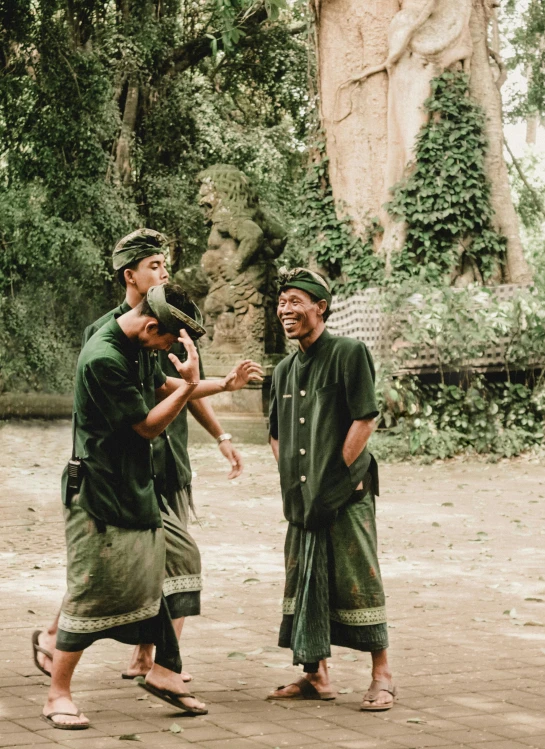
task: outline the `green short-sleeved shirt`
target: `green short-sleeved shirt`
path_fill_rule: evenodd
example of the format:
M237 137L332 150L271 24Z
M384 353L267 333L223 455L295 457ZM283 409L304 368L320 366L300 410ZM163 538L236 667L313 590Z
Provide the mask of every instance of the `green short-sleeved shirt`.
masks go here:
M373 418L378 415L374 386L374 368L371 356L363 343L354 339L332 336L326 329L317 341L305 352L299 351L285 358L275 369L272 382L270 408L270 435L279 441L279 468L285 516L288 521L307 528L315 528L331 521L337 509L346 502L369 469L373 457L366 448L349 468L342 458L342 447L353 420Z
M192 473L188 451L188 433L187 404L175 419L160 436L153 441L153 463L158 487L164 495L187 486L192 482ZM170 361L167 352L159 351L156 356L152 355L156 362L155 384L158 389L164 381L164 375L179 378L178 372ZM83 337L83 345L88 341L90 337L108 321L129 312L131 308L125 300L120 306L110 311L86 328ZM174 343L169 351L178 356L182 362L188 357L181 343ZM202 380L206 377L200 360L200 374ZM140 356L150 356L149 352L141 351ZM151 410L152 405L148 404Z
M79 356L76 374L74 405L76 424L76 453L84 462L84 470L80 493L80 505L93 517L105 523L124 528L145 529L162 527L161 518L153 483L152 452L150 441L139 436L131 426L145 419L154 402L154 388L165 382L165 376L157 373L155 358L147 355L124 334L113 315L88 341ZM156 381L160 375L163 379L160 384Z

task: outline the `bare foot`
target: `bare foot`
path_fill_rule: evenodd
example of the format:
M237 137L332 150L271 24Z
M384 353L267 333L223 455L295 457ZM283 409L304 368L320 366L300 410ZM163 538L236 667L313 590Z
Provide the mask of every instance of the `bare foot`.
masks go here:
M158 689L164 690L168 690L174 693L182 693L186 692L185 683L182 674L175 673L155 664L146 677L146 683ZM194 708L203 709L207 706L194 697L185 697L180 699L180 703L189 708Z
M54 715L51 719L56 725L89 725L89 721L83 713L79 713L77 706L67 697L59 697L52 700L48 700L45 705L42 714L47 717L52 713L67 713L63 715Z

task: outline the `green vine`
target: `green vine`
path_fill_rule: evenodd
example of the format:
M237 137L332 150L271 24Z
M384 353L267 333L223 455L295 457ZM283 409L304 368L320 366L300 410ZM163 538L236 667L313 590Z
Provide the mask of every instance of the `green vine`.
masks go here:
M368 230L363 240L354 234L351 218L346 213L339 218L328 176L328 158L325 153L325 142L317 142L313 148L314 158L303 179L300 190L300 211L299 220L295 228L292 243L298 250L298 255L306 261L311 259L326 270L331 279L335 293L345 296L353 293L362 288L380 285L384 279L384 261L374 251L374 238L383 231L377 219L370 220Z
M484 280L489 278L505 254L505 239L494 230L491 223L493 212L490 201L490 187L485 170L485 157L487 144L484 132L485 116L483 110L468 96L468 76L463 73L446 72L431 81L432 93L423 106L430 117L417 138L414 168L409 177L395 187L392 200L388 205L389 213L396 219L406 221L408 226L407 238L403 250L392 258L392 276L398 280L422 274L433 283L445 284L445 278L459 262L462 253L475 262Z

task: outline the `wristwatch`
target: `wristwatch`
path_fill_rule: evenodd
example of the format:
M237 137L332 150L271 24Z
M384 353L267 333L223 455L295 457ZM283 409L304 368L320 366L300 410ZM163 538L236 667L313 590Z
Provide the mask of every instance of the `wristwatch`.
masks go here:
M229 433L223 433L217 437L217 443L218 445L227 440L232 440L232 435Z

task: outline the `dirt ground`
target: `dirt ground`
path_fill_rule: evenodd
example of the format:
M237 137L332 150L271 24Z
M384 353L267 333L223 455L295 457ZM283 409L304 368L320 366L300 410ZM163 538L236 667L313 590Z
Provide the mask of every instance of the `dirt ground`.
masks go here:
M191 526L202 552L205 581L201 616L187 620L181 642L184 667L194 675L193 689L210 707L207 717L187 719L119 677L131 648L111 641L99 642L84 654L74 682L76 702L92 720L93 728L79 733L51 729L38 719L49 681L35 670L31 659L30 634L54 616L64 592L64 543L59 490L60 472L70 453L71 434L68 422L7 422L0 426L0 610L0 747L74 747L100 749L139 745L156 748L184 746L243 749L320 746L350 749L444 747L478 747L482 749L545 748L545 476L543 466L522 459L494 464L460 461L421 466L407 464L381 465L381 496L377 501L380 559L387 594L391 661L401 696L389 713L363 714L357 709L370 680L369 656L335 647L330 667L339 696L335 703L269 703L263 700L270 688L298 677L287 650L276 648L283 580L283 542L286 526L282 516L276 467L267 446L244 446L245 474L235 482L226 482L227 466L213 443L191 448L196 506L201 524Z

